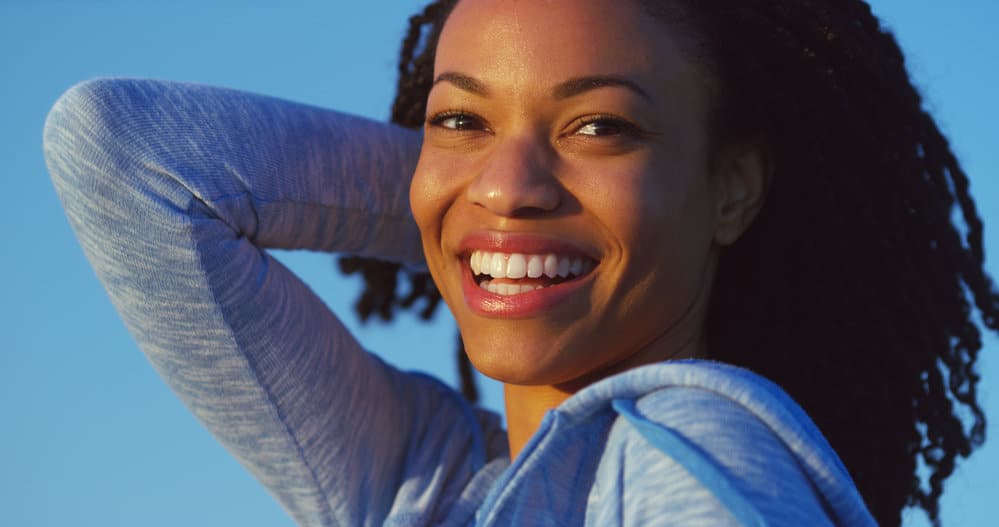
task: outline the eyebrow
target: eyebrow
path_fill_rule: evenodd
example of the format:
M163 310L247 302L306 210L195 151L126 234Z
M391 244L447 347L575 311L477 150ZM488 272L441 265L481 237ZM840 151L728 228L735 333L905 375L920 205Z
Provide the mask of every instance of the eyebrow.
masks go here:
M559 100L573 97L592 90L607 87L621 87L629 90L640 96L651 103L651 96L635 83L623 77L614 75L594 75L570 79L557 85L553 91L554 98Z
M555 86L551 93L556 100L567 99L595 89L607 87L621 87L629 90L651 102L651 98L646 91L632 81L618 75L593 75L569 79ZM443 72L436 77L433 84L435 85L441 82L447 82L465 91L481 96L488 97L490 93L489 89L480 81L470 76L455 72Z
M485 97L489 97L489 91L483 83L470 76L454 72L443 72L434 79L433 86L441 82L448 82L461 89L468 92Z

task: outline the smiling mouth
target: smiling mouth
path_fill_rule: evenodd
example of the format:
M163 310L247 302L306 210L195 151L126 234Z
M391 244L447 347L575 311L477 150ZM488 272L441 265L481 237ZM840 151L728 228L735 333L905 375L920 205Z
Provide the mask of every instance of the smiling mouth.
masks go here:
M563 255L553 253L537 254L509 253L475 250L469 255L468 262L475 282L482 289L494 294L509 296L522 294L557 285L584 277L593 270L597 262L587 257Z

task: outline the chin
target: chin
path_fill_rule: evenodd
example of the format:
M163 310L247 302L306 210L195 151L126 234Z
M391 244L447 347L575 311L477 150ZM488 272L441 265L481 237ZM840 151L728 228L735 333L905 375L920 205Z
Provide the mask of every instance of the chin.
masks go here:
M482 374L505 384L530 386L543 385L556 385L570 382L586 372L566 366L565 356L560 358L553 345L519 345L512 343L504 343L500 345L485 345L472 343L465 339L466 351L474 367Z
M521 352L493 349L486 349L482 346L466 345L466 351L473 366L484 375L505 384L529 385L544 384L545 373L537 368L537 361L528 359Z

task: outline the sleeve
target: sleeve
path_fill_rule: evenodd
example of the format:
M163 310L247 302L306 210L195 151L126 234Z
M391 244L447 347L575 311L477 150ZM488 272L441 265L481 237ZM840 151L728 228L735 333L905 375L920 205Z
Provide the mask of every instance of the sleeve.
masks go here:
M618 482L617 488L596 494L610 497L603 506L596 507L592 525L653 526L762 526L835 525L830 508L795 454L770 426L740 404L718 393L699 388L671 387L641 397L637 402L627 399L615 400L614 405L620 416L612 427L608 440L608 453L598 469L597 482Z
M318 108L220 88L146 80L107 79L84 82L65 93L50 112L44 134L46 162L68 217L87 256L124 321L151 363L198 419L249 469L302 525L380 525L394 514L412 524L432 523L454 501L486 457L479 421L460 397L434 379L400 373L366 352L311 290L264 250L270 248L340 251L422 265L422 251L408 205L408 183L419 151L420 135L411 131Z

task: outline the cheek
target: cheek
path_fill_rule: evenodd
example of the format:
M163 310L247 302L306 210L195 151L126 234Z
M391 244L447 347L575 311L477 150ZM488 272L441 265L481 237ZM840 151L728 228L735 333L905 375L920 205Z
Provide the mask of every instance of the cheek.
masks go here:
M448 196L454 191L447 184L458 178L449 178L446 169L436 162L433 156L427 155L424 151L421 155L410 186L410 204L415 219L425 243L430 239L438 238L443 217L453 198Z
M420 164L415 171L410 185L409 194L410 205L414 218L423 237L427 236L425 231L430 214L432 198L428 193L432 186L428 184L428 179Z
M606 163L599 166L577 167L578 172L587 174L578 180L573 191L583 203L583 207L602 225L623 251L633 252L638 245L666 236L678 223L679 210L684 200L681 195L690 191L682 186L681 178L653 159L639 158L627 163Z
M452 254L448 245L446 231L449 225L454 225L446 219L454 215L462 203L460 199L464 186L461 167L445 156L435 155L424 148L411 181L409 197L411 209L419 230L427 266L444 299L450 304L460 292L450 290L448 281L442 280L454 262L448 255Z
M611 184L603 184L599 190L591 190L591 210L600 210L596 214L619 246L624 265L621 270L627 283L634 284L640 289L658 284L666 288L696 280L711 246L713 227L712 203L707 173L692 163L679 162L675 158L668 162L651 160L617 172Z
M608 194L612 200L610 217L616 222L616 228L622 237L622 242L631 246L656 241L668 232L673 221L673 210L667 202L669 195L668 186L663 183L661 174L642 174L634 179L627 179L612 186Z

